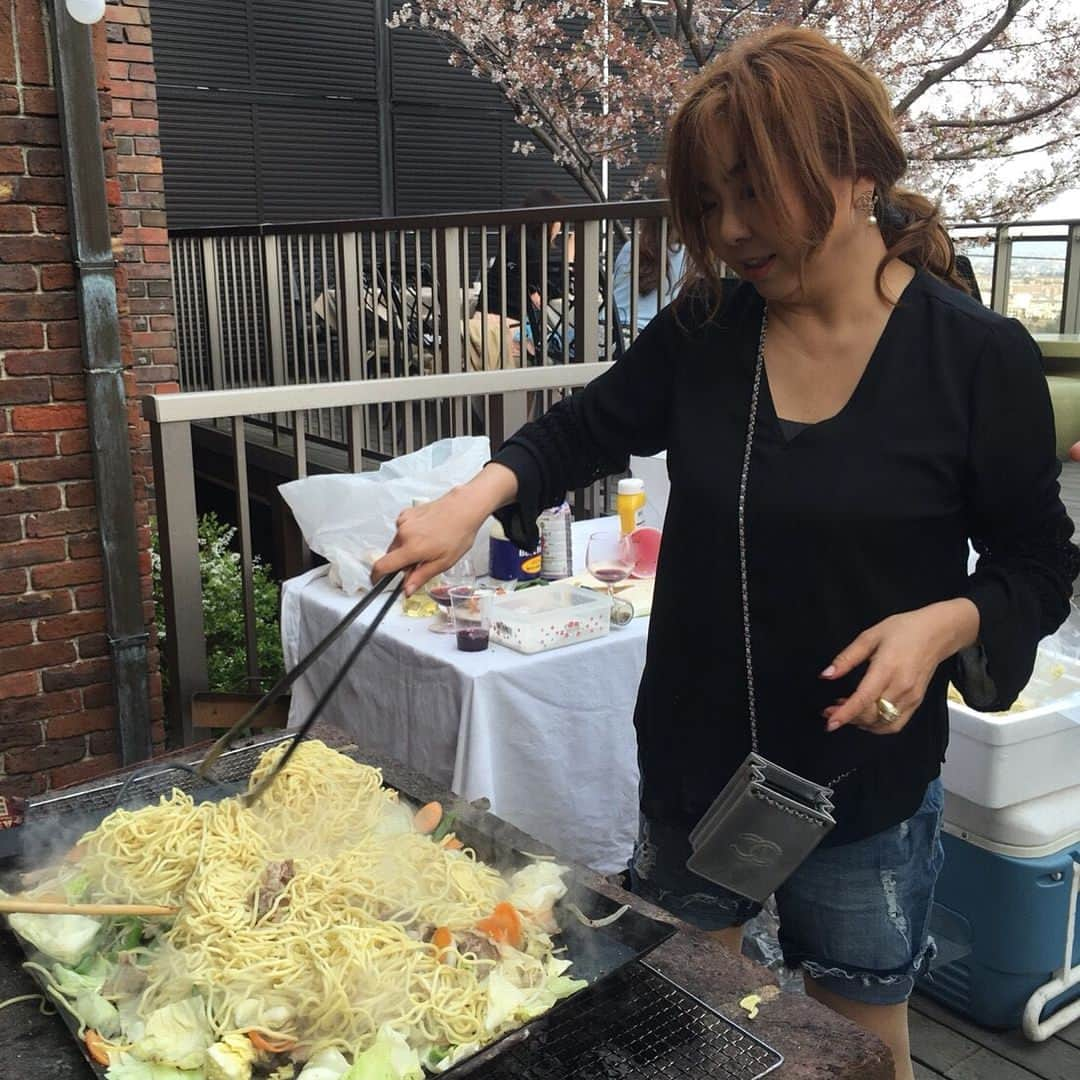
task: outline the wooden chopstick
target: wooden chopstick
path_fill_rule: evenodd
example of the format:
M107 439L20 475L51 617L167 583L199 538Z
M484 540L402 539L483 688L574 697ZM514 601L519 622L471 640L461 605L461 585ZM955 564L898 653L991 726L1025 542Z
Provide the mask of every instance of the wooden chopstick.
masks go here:
M94 903L66 903L34 900L20 897L0 898L0 914L20 913L101 916L173 916L180 910L176 907L142 904Z

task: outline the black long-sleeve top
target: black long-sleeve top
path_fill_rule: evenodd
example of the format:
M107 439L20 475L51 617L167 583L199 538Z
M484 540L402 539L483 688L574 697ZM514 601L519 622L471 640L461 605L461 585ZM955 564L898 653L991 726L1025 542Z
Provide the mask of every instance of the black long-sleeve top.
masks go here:
M836 786L837 825L828 842L849 842L891 826L914 814L928 782L938 775L948 740L946 689L950 676L976 709L1004 709L1014 700L1032 672L1037 642L1064 621L1080 557L1069 539L1074 529L1060 500L1052 414L1038 349L1024 329L922 271L907 285L848 403L834 416L785 438L763 376L749 478L746 517L750 605L760 753L821 783L856 770ZM581 391L514 435L494 458L518 476L518 502L500 514L521 547L534 546L536 514L571 489L624 469L629 455L667 451L671 485L644 669L635 717L646 815L671 825L694 824L750 750L737 532L737 500L763 302L751 285L740 284L714 313L698 299L662 311L620 361ZM954 597L969 597L980 611L979 645L940 665L919 708L901 733L879 737L849 726L826 734L821 710L855 688L866 666L837 681L823 681L818 673L862 631L888 616ZM970 537L980 555L976 572L967 576Z

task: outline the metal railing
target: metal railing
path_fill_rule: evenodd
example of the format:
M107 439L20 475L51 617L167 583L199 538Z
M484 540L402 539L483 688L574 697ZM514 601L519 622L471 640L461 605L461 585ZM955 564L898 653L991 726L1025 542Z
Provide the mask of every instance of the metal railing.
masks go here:
M432 216L175 231L170 238L176 301L181 389L195 391L401 379L479 370L504 370L616 359L637 335L644 230L654 230L653 245L663 251L667 241L666 203L658 200ZM381 402L351 416L334 402L305 416L306 435L346 449L354 466L412 451L442 434L429 408ZM497 444L526 417L507 411L499 396L488 396L484 410L469 412L469 432L489 434ZM616 252L630 244L620 262L629 297L621 311L615 297ZM673 260L660 259L658 292L666 296L672 280ZM278 433L274 416L257 418Z
M175 287L181 389L195 391L401 377L615 358L636 336L644 234L650 230L653 249L667 246L666 202L655 200L518 210L174 231L170 238ZM1034 333L1080 333L1080 221L955 224L951 230L959 251L969 255L985 302L998 311L1021 318ZM424 418L396 408L367 410L355 430L345 428L343 413L331 406L307 418L309 436L381 457L413 450L425 441ZM621 311L614 296L617 263L630 279ZM503 416L477 416L474 423L498 437ZM665 258L660 265L659 294L668 294L673 265ZM555 221L564 227L557 239L551 238Z
M210 422L226 425L231 432L249 686L259 685L253 574L253 550L248 481L249 425L252 418L270 416L288 417L288 424L279 426L279 451L291 457L291 474L300 479L308 475L307 418L333 408L344 412L346 428L354 430L366 410L390 406L407 408L427 403L439 417L446 435L466 433L474 405L497 397L506 402L506 412L525 415L529 396L551 400L589 382L607 368L607 362L504 370L362 380L309 385L165 395L144 398L144 412L151 430L165 617L165 659L170 680L168 732L171 741L186 745L193 740L192 711L193 695L208 688L207 649L202 602L193 452L193 427ZM587 512L588 492L577 492L578 511Z
M950 230L958 251L969 256L985 302L998 312L1019 318L1033 334L1080 334L1080 220L1062 220L1043 222L1010 222L975 225L953 225Z

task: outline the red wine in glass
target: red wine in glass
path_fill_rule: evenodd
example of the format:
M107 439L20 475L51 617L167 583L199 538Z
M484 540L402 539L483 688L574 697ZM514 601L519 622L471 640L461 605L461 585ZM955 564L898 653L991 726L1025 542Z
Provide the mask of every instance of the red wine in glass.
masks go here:
M606 584L612 585L624 580L628 577L628 571L621 567L605 567L601 566L595 568L590 571L596 579Z
M470 627L457 630L457 646L460 651L469 652L477 652L486 650L489 646L489 629L477 627Z
M444 608L449 608L451 604L451 586L447 584L439 584L428 589L428 594L434 602Z

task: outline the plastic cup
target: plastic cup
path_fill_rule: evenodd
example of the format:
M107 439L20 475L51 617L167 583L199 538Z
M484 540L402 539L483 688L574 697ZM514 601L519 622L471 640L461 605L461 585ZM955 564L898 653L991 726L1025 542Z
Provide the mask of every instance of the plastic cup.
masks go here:
M494 591L464 587L455 587L450 592L452 621L459 651L474 652L484 651L489 647L492 607L495 596Z

